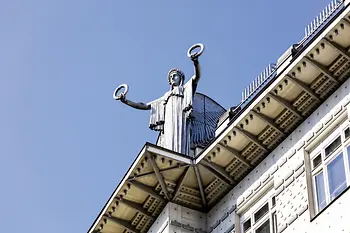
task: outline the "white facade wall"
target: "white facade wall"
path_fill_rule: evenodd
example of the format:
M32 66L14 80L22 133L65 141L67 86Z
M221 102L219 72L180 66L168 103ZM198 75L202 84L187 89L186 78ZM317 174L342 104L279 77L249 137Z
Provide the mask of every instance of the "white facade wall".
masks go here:
M346 191L342 196L333 203L323 212L312 221L311 222L310 214L307 210L300 216L288 227L282 233L289 233L293 232L304 233L349 233L350 229L349 215L348 210L350 206L350 191Z
M201 232L205 230L209 233L225 233L234 232L241 233L241 223L242 217L251 207L255 203L264 196L266 192L274 193L276 200L276 211L278 232L337 232L350 232L350 222L348 218L347 210L350 206L350 192L348 191L335 201L322 213L315 217L313 210L313 195L311 190L308 151L321 139L333 129L338 121L349 119L350 105L350 80L348 80L317 109L255 168L238 184L215 206L206 214L171 203L169 203L148 232L155 233L165 232L163 233Z
M350 80L348 80L317 109L255 168L214 207L207 215L208 232L218 233L227 231L226 221L220 221L227 213L229 206L237 205L235 221L236 226L235 231L240 233L240 215L250 208L251 204L258 200L266 190L275 189L276 201L278 230L289 232L343 232L327 230L321 231L315 229L325 229L332 225L339 222L340 215L344 218L346 209L334 215L331 211L337 207L328 207L329 213L326 218L320 215L327 215L327 213L322 213L316 217L314 221L310 222L311 214L309 208L309 203L314 201L308 196L308 188L306 179L305 166L304 156L305 148L321 134L325 134L332 129L332 122L340 120L341 116L348 115L350 98ZM346 203L350 202L349 197L349 193L338 198L340 202ZM345 228L345 232L350 232L350 222L341 224L336 227ZM304 226L306 230L300 231L299 225L302 222ZM335 202L330 205L337 205Z
M202 233L206 232L207 227L206 220L206 214L198 211L194 210L169 202L163 210L152 226L148 232L151 233L180 233L195 232Z

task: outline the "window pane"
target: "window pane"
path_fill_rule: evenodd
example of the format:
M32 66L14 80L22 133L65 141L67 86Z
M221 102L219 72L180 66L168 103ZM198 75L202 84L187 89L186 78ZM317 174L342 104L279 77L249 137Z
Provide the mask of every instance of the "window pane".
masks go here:
M350 146L348 146L347 149L348 159L349 167L350 169Z
M330 196L331 200L332 200L342 192L346 187L346 180L344 166L343 157L343 153L341 153L327 166L328 170L328 177Z
M249 228L250 230L251 224L251 219L247 220L247 221L243 223L243 230L244 232L248 230Z
M322 172L315 177L316 187L317 196L318 204L318 209L319 211L323 209L326 205L326 198L325 194L324 179L323 172Z
M277 233L277 216L275 211L272 216L272 225L273 233Z
M272 206L273 208L276 204L276 199L274 195L272 198Z
M345 131L345 139L346 139L350 137L350 130L348 127Z
M325 150L325 155L326 157L336 150L341 144L341 137L339 136L336 140L331 143Z
M265 205L254 214L254 222L256 222L269 211L268 203L265 204Z
M319 165L320 165L322 161L321 156L321 154L317 155L313 160L313 168L315 168Z
M255 232L258 233L270 233L270 227L269 220L268 220L264 223L258 228L257 229Z

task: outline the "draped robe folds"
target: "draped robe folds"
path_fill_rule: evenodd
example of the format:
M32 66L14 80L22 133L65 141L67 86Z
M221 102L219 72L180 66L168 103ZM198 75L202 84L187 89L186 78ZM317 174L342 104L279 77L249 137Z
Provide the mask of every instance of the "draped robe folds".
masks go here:
M176 87L166 93L160 98L150 103L151 107L150 126L151 130L161 131L157 145L173 151L187 155L189 154L190 142L190 117L193 101L193 83L192 78L184 85Z

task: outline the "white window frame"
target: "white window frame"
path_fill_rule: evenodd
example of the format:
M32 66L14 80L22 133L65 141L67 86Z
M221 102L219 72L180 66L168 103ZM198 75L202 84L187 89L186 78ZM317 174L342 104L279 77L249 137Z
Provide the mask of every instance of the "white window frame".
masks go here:
M314 148L310 154L311 168L312 188L314 200L314 205L315 215L321 211L318 205L318 199L316 185L316 176L323 172L324 189L325 189L326 204L324 208L326 208L332 202L329 189L328 174L328 165L338 156L342 153L346 182L347 188L350 184L350 174L348 154L347 149L350 145L350 137L347 139L345 139L345 130L350 127L348 121L346 121L336 126L336 129L329 135L315 148ZM339 137L340 135L341 141L340 146L326 157L325 153L325 149ZM321 164L314 168L313 160L321 153Z
M255 233L256 230L263 224L268 220L270 221L270 233L277 233L274 229L273 224L275 220L273 217L276 213L276 202L274 206L272 204L272 198L275 197L274 192L274 190L271 190L266 193L262 195L262 197L244 212L240 217L240 221L241 233ZM268 204L268 212L260 218L256 223L254 217L254 216L256 212L260 210L267 202ZM247 221L249 220L250 218L251 223L251 227L246 231L244 231L243 224Z

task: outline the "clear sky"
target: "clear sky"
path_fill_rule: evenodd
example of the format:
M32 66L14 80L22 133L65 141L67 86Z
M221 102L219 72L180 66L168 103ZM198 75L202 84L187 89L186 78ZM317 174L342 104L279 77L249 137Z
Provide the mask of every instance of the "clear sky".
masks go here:
M275 0L235 1L184 0L170 1L64 0L33 0L29 1L3 0L0 4L0 155L1 162L0 177L0 214L1 232L15 232L81 233L86 232L146 141L155 142L157 134L148 129L149 113L134 110L112 99L112 92L121 83L130 84L128 96L131 100L148 102L161 96L168 90L167 71L174 67L182 69L189 78L193 73L192 63L186 56L187 49L194 43L201 42L207 47L200 60L202 75L198 88L199 92L205 93L227 108L240 102L242 89L270 63L274 63L287 48L302 39L305 27L331 0L304 0L282 1Z

